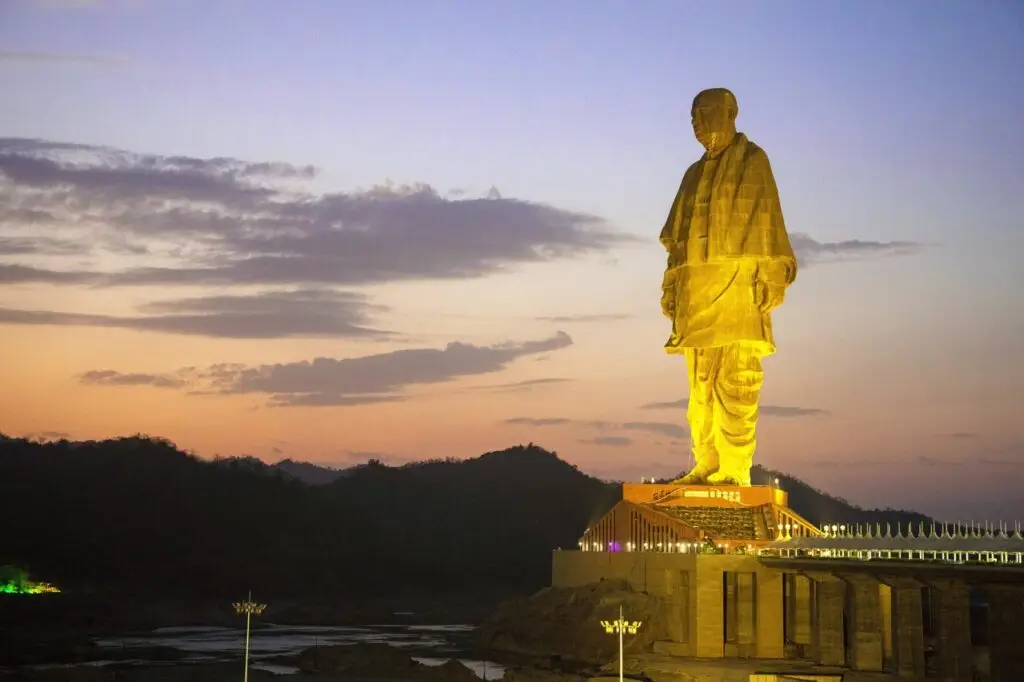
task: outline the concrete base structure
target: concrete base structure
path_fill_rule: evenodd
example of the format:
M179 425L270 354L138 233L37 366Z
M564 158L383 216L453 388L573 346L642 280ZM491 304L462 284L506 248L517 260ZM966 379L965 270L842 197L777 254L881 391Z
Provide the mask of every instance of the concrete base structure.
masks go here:
M931 586L936 651L940 651L938 677L941 682L955 682L972 679L973 659L973 651L971 639L969 587L964 581L935 581ZM1019 672L1024 677L1024 671Z
M881 594L882 589L878 581L871 576L855 575L842 575L843 580L848 584L847 601L849 608L847 627L849 646L847 660L849 667L854 670L867 671L884 671L884 654Z
M1024 610L1024 590L1019 587L996 585L991 585L986 590L988 602L988 631L990 655L989 660L990 682L1017 682L1024 679Z
M1024 570L995 564L991 556L928 557L917 562L899 554L894 562L884 543L900 541L878 531L868 537L883 549L857 557L807 552L807 547L828 550L835 537L821 537L819 531L788 509L786 494L776 489L739 489L660 485L626 485L622 501L591 528L580 542L580 551L555 551L553 559L553 587L575 587L606 580L623 580L634 590L664 599L669 607L668 640L654 643L655 655L708 659L754 659L822 668L844 668L867 679L923 680L932 667L940 682L1024 682ZM988 660L972 643L969 585L984 588L989 596ZM792 541L795 552L781 556L763 549L773 534ZM926 636L933 637L926 667Z
M899 676L906 679L919 679L925 676L923 601L922 584L915 580L906 578L883 578L889 586L891 595L891 630L893 641L893 667Z
M588 552L556 551L553 563L553 585L557 587L574 587L606 579L620 579L626 581L632 589L665 598L679 621L669 626L674 641L658 647L666 654L707 658L743 658L782 659L785 655L783 617L783 572L763 568L755 556L744 555ZM810 623L812 614L808 613L800 617ZM811 608L809 599L804 606Z

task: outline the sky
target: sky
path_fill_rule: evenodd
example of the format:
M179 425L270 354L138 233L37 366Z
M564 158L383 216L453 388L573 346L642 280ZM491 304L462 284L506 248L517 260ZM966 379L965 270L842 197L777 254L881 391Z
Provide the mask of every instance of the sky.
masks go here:
M455 0L0 0L0 420L0 431L15 437L97 439L140 433L163 437L204 457L243 455L347 466L373 458L396 464L425 458L468 457L532 440L594 475L628 480L676 474L689 465L685 363L661 349L670 331L658 305L665 254L657 239L683 172L702 152L689 129L689 103L701 88L728 86L739 98L738 128L769 153L801 271L773 321L779 352L766 361L756 460L861 505L913 508L953 519L1024 519L1024 273L1024 83L1024 8L1013 0L826 3L539 0L498 3Z

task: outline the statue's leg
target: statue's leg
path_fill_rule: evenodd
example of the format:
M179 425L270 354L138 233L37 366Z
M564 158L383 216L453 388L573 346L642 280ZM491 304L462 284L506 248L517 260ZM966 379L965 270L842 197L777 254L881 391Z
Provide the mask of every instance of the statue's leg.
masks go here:
M721 348L698 349L688 348L685 352L690 390L687 411L687 420L690 428L695 465L688 474L672 482L682 484L704 484L709 476L719 469L719 460L714 441L714 425L713 414L715 407L713 396L713 388L718 370L721 363Z
M724 348L721 367L712 390L715 406L714 443L720 459L719 470L708 479L710 484L750 485L750 471L756 446L755 432L759 414L758 402L763 382L760 346L741 342L732 344Z

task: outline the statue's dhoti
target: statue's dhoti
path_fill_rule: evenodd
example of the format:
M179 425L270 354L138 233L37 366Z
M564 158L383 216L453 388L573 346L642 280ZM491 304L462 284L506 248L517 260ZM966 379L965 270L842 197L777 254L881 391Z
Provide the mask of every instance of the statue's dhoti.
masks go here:
M760 349L754 344L736 342L727 346L685 349L690 390L687 417L691 432L696 471L705 476L712 474L733 479L739 485L750 485L750 470L756 445L755 434L759 408L758 404L763 378Z
M674 293L673 334L666 346L666 352L682 354L686 357L690 391L687 414L693 445L695 467L686 478L688 482L703 482L711 475L711 482L733 482L740 485L750 485L750 470L756 445L755 433L758 417L758 403L763 380L761 359L775 351L769 310L764 305L767 299L758 275L757 260L741 260L728 263L681 267L676 270L669 285Z

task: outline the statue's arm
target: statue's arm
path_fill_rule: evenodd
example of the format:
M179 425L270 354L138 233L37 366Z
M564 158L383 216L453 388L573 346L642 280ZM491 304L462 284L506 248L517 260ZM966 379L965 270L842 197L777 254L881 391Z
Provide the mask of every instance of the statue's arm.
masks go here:
M757 271L758 288L762 291L762 309L771 310L782 304L787 287L796 279L797 266L786 228L777 186L767 155L762 150L758 150L756 168L761 187L754 210L763 212L768 223L768 238L772 240L771 256L763 258L759 261Z
M663 314L670 318L674 318L677 287L677 280L681 263L677 262L678 254L677 241L680 237L677 232L682 217L681 213L684 199L685 189L689 186L696 163L685 172L660 235L660 241L668 252L666 267L663 278L661 290L661 306Z

